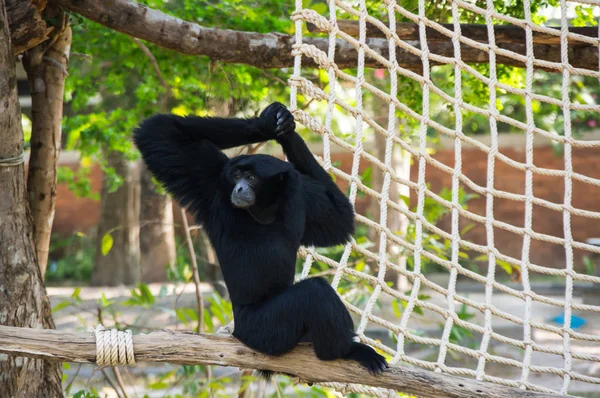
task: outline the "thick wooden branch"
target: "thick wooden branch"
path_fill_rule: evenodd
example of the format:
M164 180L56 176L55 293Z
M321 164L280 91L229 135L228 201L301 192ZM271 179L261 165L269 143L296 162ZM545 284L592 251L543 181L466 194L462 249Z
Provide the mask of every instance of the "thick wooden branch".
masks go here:
M495 43L503 43L522 44L526 42L525 34L525 30L519 26L507 25L494 25ZM461 24L461 35L476 41L484 43L488 43L488 33L486 25L478 24ZM420 40L419 25L411 22L396 23L396 32L399 38L406 41L416 41ZM560 36L539 32L533 32L533 40L534 44L541 44L560 45ZM337 24L340 30L352 36L359 37L359 22L350 20L337 20ZM452 38L434 29L427 26L426 33L428 42L450 42ZM569 27L569 33L595 38L599 35L597 27ZM386 38L385 33L381 29L367 21L366 26L366 37ZM308 31L316 33L328 33L313 24L308 24ZM587 44L572 39L569 43L570 46ZM443 27L454 32L454 24L442 24ZM560 27L551 27L559 32L560 34Z
M42 17L42 12L46 5L46 0L4 0L9 23L9 27L14 55L19 54L29 49L46 40L52 29L47 27L45 22Z
M312 348L307 345L301 345L288 354L280 357L269 357L248 348L235 338L215 335L165 331L133 336L135 356L137 362L164 362L189 365L196 364L208 364L267 370L295 375L304 381L313 383L328 382L357 383L391 389L428 398L479 398L491 396L498 398L526 397L531 398L550 398L558 395L536 393L497 385L403 366L392 367L379 377L371 375L354 362L346 361L324 362L317 359ZM0 353L50 360L83 363L95 363L95 339L91 333L86 334L52 330L20 328L0 326Z
M241 63L263 68L274 68L289 67L293 65L292 47L295 41L293 36L276 33L263 34L204 27L166 14L130 0L99 1L95 0L57 0L63 7L107 27L129 35L181 53L208 56L212 59L230 63ZM569 60L573 66L598 71L598 48L593 46L569 47ZM336 52L336 64L341 68L352 68L358 65L358 53L350 43L340 39L337 43ZM534 48L535 57L540 60L556 62L561 62L560 45L536 44ZM423 67L420 57L399 47L396 52L398 63L401 67L418 71ZM461 51L461 59L467 63L489 63L489 58L487 53L463 44ZM451 42L432 42L429 46L430 53L450 58L454 58L454 49ZM388 43L386 39L378 38L369 38L366 43L370 49L386 58L388 57ZM328 48L328 39L324 38L304 37L304 43L315 46L326 53ZM499 43L498 47L506 49L522 55L526 52L525 42L517 44L511 43ZM498 56L497 63L516 66L524 66L523 62L511 58ZM379 68L384 67L378 62L367 54L365 66ZM315 67L312 61L305 57L302 66ZM411 42L412 45L418 46L418 42Z

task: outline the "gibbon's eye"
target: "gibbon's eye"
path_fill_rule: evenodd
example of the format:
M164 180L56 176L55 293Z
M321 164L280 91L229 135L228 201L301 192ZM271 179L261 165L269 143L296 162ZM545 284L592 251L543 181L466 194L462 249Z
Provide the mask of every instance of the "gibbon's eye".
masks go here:
M252 174L248 174L247 179L250 181L255 181L256 179L256 177Z
M232 176L233 176L234 181L238 181L241 177L241 172L238 170L236 170L234 171Z

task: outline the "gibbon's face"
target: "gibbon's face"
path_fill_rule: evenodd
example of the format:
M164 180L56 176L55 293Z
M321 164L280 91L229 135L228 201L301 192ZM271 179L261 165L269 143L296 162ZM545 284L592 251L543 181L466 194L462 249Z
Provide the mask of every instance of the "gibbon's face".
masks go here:
M234 184L235 184L231 194L231 204L237 208L246 209L255 205L256 203L257 197L263 185L263 181L252 170L235 167L231 173L231 177Z

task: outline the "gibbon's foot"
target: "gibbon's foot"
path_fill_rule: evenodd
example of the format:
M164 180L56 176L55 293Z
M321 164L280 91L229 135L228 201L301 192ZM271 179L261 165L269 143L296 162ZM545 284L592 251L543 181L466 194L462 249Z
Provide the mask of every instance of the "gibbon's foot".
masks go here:
M385 369L389 367L385 358L379 354L370 346L357 342L353 342L351 352L343 358L354 360L358 362L368 370L372 375L380 375Z

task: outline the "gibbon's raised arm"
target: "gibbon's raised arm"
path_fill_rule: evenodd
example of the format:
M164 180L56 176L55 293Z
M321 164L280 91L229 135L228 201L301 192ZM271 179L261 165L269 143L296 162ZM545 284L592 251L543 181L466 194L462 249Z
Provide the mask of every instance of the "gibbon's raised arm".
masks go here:
M283 149L288 159L302 175L303 183L303 191L306 207L306 225L301 244L323 247L346 243L354 232L354 214L353 209L347 197L341 191L329 175L318 163L302 138L295 132L290 132L277 138Z
M177 201L195 215L200 222L204 222L211 206L211 202L219 183L221 173L229 159L221 150L237 146L264 141L269 138L265 132L269 127L260 118L244 119L233 119L192 117L184 117L168 114L159 114L144 120L134 132L134 141L150 171L156 178Z

